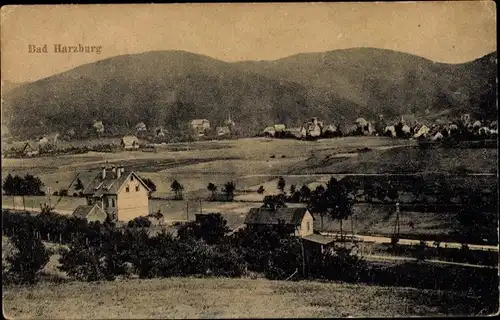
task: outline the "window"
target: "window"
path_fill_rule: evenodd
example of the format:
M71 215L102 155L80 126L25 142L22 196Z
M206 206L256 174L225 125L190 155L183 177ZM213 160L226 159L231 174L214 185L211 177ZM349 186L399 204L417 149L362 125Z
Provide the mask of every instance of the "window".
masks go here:
M136 192L138 192L140 188L139 186L136 186L135 189Z
M307 222L307 231L310 231L311 229L311 222Z
M112 199L112 207L115 207L115 199Z
M134 177L135 176L131 175L131 181L134 181Z
M130 190L129 186L126 186L126 192L129 192Z

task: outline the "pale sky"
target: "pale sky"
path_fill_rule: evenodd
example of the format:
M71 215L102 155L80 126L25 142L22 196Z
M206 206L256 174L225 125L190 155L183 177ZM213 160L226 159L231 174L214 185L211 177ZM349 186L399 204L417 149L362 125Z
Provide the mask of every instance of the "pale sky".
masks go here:
M272 60L304 52L319 52L356 47L369 47L390 49L415 54L439 62L460 63L478 58L496 50L496 16L495 3L491 1L368 3L211 4L95 5L3 6L1 12L1 79L17 82L32 81L71 69L82 64L104 59L112 56L156 50L183 50L206 55L225 61L252 60ZM53 54L53 44L102 46L102 54L90 53ZM38 46L47 44L49 53L45 54L28 53L29 44Z

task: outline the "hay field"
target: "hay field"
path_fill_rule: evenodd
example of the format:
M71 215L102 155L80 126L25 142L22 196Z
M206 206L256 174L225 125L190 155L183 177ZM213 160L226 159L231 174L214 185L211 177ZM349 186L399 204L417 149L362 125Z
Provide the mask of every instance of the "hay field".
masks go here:
M23 175L27 173L39 176L45 184L47 193L49 186L52 191L68 187L73 178L79 173L84 183L92 177L89 171L100 170L102 165L119 164L136 171L142 176L149 177L157 184L159 196L169 196L171 182L177 178L186 188L186 192L196 194L205 189L209 182L220 184L233 180L237 182L238 189L246 189L265 182L274 177L285 174L299 167L319 151L331 154L353 152L364 146L373 148L397 145L404 142L392 139L375 137L348 137L344 138L315 141L278 140L259 138L252 138L236 140L185 143L187 150L171 151L172 145L160 146L157 153L136 151L112 153L92 152L84 154L2 160L2 175L13 174ZM263 175L258 178L252 175ZM70 190L71 195L75 190Z
M361 153L357 156L343 161L336 161L329 158L330 153L318 153L316 159L311 159L308 163L298 170L303 173L343 173L347 172L378 173L386 173L447 172L452 173L462 168L473 173L496 173L498 164L498 149L488 148L479 148L463 149L455 148L451 149L439 148L423 149L416 146L408 146L398 148L374 150L370 152Z
M74 282L59 284L43 282L32 288L5 288L3 293L4 315L8 318L59 318L63 319L100 318L276 318L290 317L297 318L364 316L386 317L409 316L426 316L476 314L478 297L444 291L424 290L405 288L314 282L310 281L290 282L263 280L212 278L205 279L187 278L169 278L167 279L139 280L88 283Z

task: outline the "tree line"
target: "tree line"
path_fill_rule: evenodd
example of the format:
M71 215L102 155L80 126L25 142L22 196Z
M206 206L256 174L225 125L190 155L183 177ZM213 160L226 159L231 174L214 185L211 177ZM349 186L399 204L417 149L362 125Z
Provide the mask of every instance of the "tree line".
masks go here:
M5 194L5 195L22 196L26 196L30 195L33 196L46 195L42 189L44 186L43 182L37 177L27 173L24 177L17 175L13 176L10 174L8 174L3 183L2 188Z

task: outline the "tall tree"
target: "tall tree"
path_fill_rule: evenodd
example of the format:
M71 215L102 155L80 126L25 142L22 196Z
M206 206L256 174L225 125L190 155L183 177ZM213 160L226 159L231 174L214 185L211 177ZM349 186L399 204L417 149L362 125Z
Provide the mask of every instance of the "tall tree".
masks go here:
M332 177L327 184L327 187L324 192L314 197L312 203L312 207L317 212L323 212L335 220L339 221L340 225L340 231L341 239L343 239L343 221L352 215L352 201L349 199L347 191L343 185L339 183L336 179Z
M262 185L258 188L257 193L259 194L263 194L265 191L264 187Z
M183 185L181 184L176 180L174 180L171 185L171 189L175 194L175 199L180 200L184 199L183 198L182 192L184 189Z
M216 196L217 186L213 183L210 182L207 186L207 188L212 194L212 200L215 200Z
M84 190L84 186L80 178L77 178L77 180L75 184L75 187L74 187L76 191L82 191Z
M228 201L232 201L234 197L234 193L236 189L236 186L234 182L232 180L231 182L227 182L224 186L223 192L225 193Z
M311 196L311 192L310 188L306 185L305 184L301 187L300 192L300 200L301 202L305 202L309 201Z
M286 182L284 178L283 177L279 177L277 184L278 189L283 193L285 192Z

